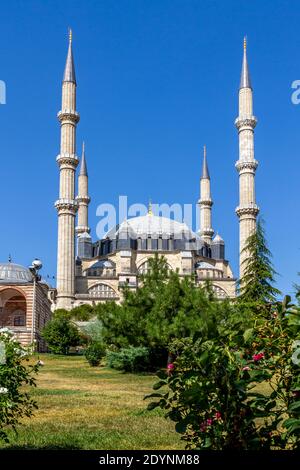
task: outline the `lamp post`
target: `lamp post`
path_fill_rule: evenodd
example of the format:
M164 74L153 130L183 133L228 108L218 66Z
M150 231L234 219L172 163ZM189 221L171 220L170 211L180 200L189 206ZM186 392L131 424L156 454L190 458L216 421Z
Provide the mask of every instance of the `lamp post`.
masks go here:
M32 311L31 340L33 347L33 351L35 351L35 326L36 294L36 288L37 282L41 281L41 277L38 273L41 268L42 268L42 263L40 259L35 258L29 268L33 276L33 292Z

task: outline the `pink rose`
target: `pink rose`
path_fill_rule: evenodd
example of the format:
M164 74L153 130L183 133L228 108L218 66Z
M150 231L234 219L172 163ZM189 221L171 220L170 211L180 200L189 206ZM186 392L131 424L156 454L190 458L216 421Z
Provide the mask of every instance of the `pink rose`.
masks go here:
M207 428L206 424L204 422L200 424L200 430L201 432L205 432Z
M264 353L262 352L263 353L255 354L251 357L253 358L252 359L256 362L262 359L263 357L264 359Z
M169 370L173 370L174 369L174 365L175 364L171 363L167 365L167 369Z
M215 414L215 418L216 420L220 420L221 418L221 414L218 410Z
M207 419L206 423L209 427L210 426L213 424L213 421L210 417L209 419Z

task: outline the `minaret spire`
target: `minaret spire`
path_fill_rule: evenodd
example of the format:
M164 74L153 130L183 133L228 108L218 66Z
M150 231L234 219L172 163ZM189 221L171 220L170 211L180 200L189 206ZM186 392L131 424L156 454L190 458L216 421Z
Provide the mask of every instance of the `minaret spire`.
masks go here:
M85 154L85 144L83 140L82 147L82 153L80 169L79 175L82 176L88 176L87 169Z
M245 35L244 39L243 48L243 58L241 75L240 84L240 89L245 88L250 88L252 89L251 81L249 71L247 57L247 39Z
M90 202L90 198L88 194L88 177L86 161L85 152L85 144L83 141L82 148L82 152L80 168L78 179L78 195L76 198L78 205L78 224L76 228L76 232L79 236L84 233L90 233L90 229L88 225L88 206Z
M213 202L211 196L211 188L210 177L208 168L206 148L205 144L203 150L203 154L202 175L200 181L200 198L198 202L200 209L200 234L203 240L208 243L211 243L214 232L212 225L212 208Z
M57 157L57 161L60 171L59 197L55 204L58 214L58 238L57 261L57 302L56 307L69 309L72 307L75 297L75 220L77 209L77 203L75 199L75 171L78 164L78 158L76 154L76 126L79 120L79 115L76 110L76 85L74 64L72 50L72 37L69 32L69 45L62 87L62 107L58 115L61 126L60 153Z
M248 238L256 229L256 219L259 212L259 208L256 204L255 189L255 173L258 163L254 157L254 130L257 120L253 113L253 92L248 68L246 48L246 42L244 38L244 47L242 71L239 93L239 115L235 122L239 136L239 159L236 163L236 168L239 173L239 205L236 210L239 219L240 233L240 278L242 279L245 268L245 263L247 259L247 253L243 252Z
M76 84L76 79L74 63L72 45L72 31L69 27L69 44L67 56L64 73L63 80L63 82L71 82Z
M202 178L205 178L210 179L210 177L207 163L206 146L207 145L204 145L203 150L203 157L202 174Z

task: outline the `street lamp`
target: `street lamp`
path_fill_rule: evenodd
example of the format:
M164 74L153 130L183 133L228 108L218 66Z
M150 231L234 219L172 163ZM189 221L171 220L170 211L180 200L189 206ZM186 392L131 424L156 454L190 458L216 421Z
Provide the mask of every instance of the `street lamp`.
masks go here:
M33 346L33 350L35 350L35 340L34 336L35 330L35 314L36 294L36 284L41 280L41 276L38 273L41 268L42 268L42 263L40 259L35 258L32 262L31 266L29 266L29 270L30 270L33 276L33 292L32 313L32 318L31 341Z

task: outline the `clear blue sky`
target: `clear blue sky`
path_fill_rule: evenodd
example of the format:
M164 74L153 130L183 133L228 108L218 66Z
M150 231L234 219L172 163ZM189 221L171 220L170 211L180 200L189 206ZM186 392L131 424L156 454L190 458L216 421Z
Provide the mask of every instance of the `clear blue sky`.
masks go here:
M268 0L234 1L177 0L19 1L1 2L0 31L0 79L7 83L7 105L0 105L1 212L0 245L0 261L6 261L10 252L15 262L28 265L34 257L40 257L44 264L43 275L54 275L56 270L56 249L57 217L53 204L58 194L58 168L54 159L59 152L59 126L56 115L60 108L62 75L67 51L67 26L73 27L75 61L78 86L78 110L81 115L77 136L78 149L85 138L90 180L90 220L94 239L97 220L95 207L102 202L116 203L120 194L128 195L129 203L152 201L190 203L198 198L202 145L207 144L214 202L213 225L225 239L227 255L236 274L238 270L238 221L234 211L238 203L238 178L234 165L238 155L237 133L233 123L237 113L237 97L242 55L242 41L245 33L248 37L248 55L254 91L254 111L259 120L255 134L256 159L260 161L256 180L258 205L265 220L269 244L279 276L278 285L285 292L292 292L300 266L299 169L300 106L291 104L291 83L300 77L300 1Z

